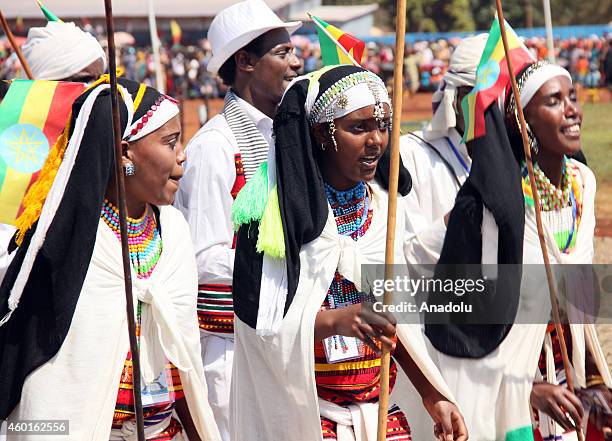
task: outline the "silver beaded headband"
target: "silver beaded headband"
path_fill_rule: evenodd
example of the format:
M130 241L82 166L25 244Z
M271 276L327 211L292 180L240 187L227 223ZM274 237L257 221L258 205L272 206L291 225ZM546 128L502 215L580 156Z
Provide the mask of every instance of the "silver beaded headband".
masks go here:
M335 108L345 109L348 104L348 99L344 93L348 89L362 83L367 84L375 100L375 106L374 117L378 119L384 119L384 108L383 104L380 100L380 96L378 92L377 85L384 89L384 84L381 79L369 72L355 72L339 80L324 92L315 102L308 118L310 125L314 124L319 121L322 115L325 114L327 122L331 122L335 113Z

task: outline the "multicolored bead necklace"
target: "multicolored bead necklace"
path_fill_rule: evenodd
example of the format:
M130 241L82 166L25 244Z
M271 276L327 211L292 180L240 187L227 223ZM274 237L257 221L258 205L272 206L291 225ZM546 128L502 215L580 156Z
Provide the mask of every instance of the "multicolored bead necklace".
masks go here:
M544 174L538 166L534 163L534 172L537 187L541 202L543 222L548 226L560 251L564 253L570 253L574 247L582 213L582 187L578 168L564 157L561 188L556 188ZM522 182L524 197L527 205L533 207L534 203L527 170L526 163L522 163L522 170L523 177Z
M570 193L572 190L572 184L573 180L570 172L567 166L567 161L564 157L563 164L563 169L561 183L559 188L552 184L549 179L544 173L538 165L534 162L534 174L542 211L556 211L561 209L570 205ZM528 188L527 193L533 204L533 201L526 163L523 163L522 167L523 185L524 192Z
M128 245L131 263L136 273L138 278L146 279L150 276L160 258L162 250L162 245L161 238L158 231L155 218L147 212L139 219L127 218L128 238ZM101 216L105 223L111 228L118 239L121 240L118 209L105 198L102 208Z
M361 182L352 188L344 191L337 190L325 182L325 189L328 201L334 214L339 234L349 236L355 241L366 232L371 220L371 210L369 210L369 199L365 182Z
M327 198L334 214L339 234L349 236L355 241L366 233L371 222L373 212L369 208L369 198L365 182L361 182L354 187L345 191L339 191L326 183L325 187ZM343 277L337 270L328 291L324 307L331 309L340 308L363 302L365 294L357 290L353 282ZM348 348L343 336L332 336L336 348L341 347L345 352Z

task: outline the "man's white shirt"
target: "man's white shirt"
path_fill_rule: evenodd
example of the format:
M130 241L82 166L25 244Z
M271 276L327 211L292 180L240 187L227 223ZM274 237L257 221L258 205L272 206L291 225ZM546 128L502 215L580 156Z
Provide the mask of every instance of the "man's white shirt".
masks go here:
M232 247L234 235L231 219L231 210L233 199L231 193L236 177L235 154L239 153L237 142L223 114L219 114L213 118L199 130L189 143L186 149L187 158L184 173L174 205L182 211L190 226L195 249L198 268L199 284L232 284L232 280L235 251ZM272 145L272 119L242 99L237 98L239 104L262 134L268 145Z
M407 261L419 264L435 264L439 259L446 232L444 217L454 206L457 193L469 174L464 165L469 169L471 162L466 146L461 141L461 135L453 128L448 131L447 136L425 141L422 132L414 132L418 137L407 135L400 137L400 152L404 165L410 172L412 179L412 189L406 197L407 220ZM456 148L457 154L452 150L451 143Z

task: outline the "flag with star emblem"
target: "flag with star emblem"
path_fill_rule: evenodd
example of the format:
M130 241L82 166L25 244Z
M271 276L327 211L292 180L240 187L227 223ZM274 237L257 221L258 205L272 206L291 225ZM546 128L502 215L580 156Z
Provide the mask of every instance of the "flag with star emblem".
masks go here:
M4 100L0 104L0 223L13 224L22 211L22 200L30 186L35 182L51 148L55 143L66 125L73 101L84 91L84 84L80 83L34 80L13 80Z
M510 80L505 53L502 40L500 24L497 16L493 22L487 41L476 72L476 84L472 91L462 99L462 107L465 124L465 130L462 142L466 143L485 134L485 110L504 93ZM505 27L509 53L515 77L525 66L536 61L508 23L505 20Z

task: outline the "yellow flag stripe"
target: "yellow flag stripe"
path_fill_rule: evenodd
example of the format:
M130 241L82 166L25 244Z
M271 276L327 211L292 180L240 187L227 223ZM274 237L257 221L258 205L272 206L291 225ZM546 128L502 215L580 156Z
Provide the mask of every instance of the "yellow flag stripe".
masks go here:
M336 50L338 54L339 64L353 64L352 60L339 48L336 48Z
M0 223L2 223L14 225L19 208L19 204L15 204L14 201L21 201L29 184L32 174L20 172L10 167L7 167L3 186L0 191Z
M22 112L20 116L19 123L24 124L31 124L37 127L41 130L44 130L44 127L54 95L55 89L58 83L49 81L34 81L25 100Z

